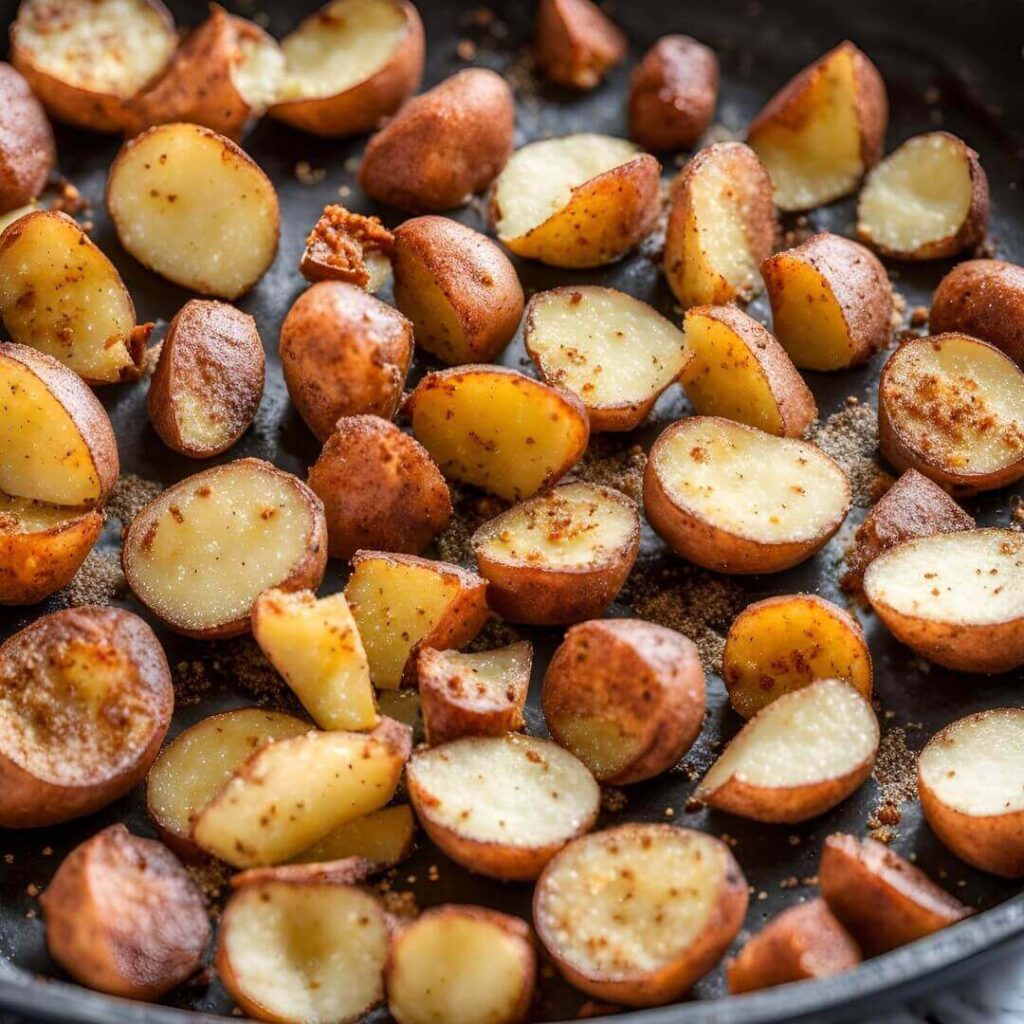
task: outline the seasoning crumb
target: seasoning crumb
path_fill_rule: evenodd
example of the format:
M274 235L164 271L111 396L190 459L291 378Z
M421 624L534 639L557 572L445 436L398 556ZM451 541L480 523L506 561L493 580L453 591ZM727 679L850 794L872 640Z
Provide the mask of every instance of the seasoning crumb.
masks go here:
M568 478L593 484L611 487L620 491L639 504L642 500L643 477L647 458L643 449L637 444L626 449L616 446L615 441L599 435L592 438L589 447Z
M922 327L928 323L930 312L926 306L920 305L913 309L910 315L910 325L915 328Z
M295 177L299 184L307 186L316 184L322 181L326 176L326 168L314 168L306 161L299 161L295 166L294 171Z
M621 789L614 787L604 787L601 792L601 806L606 812L617 813L625 809L628 803L628 798L625 792Z
M227 889L231 868L223 862L213 860L200 864L183 864L184 868L208 904L218 904Z
M508 505L499 499L462 489L458 485L450 484L453 509L452 518L443 532L437 536L434 543L440 559L450 563L476 569L476 562L471 540L474 533L481 525L507 509Z
M808 439L836 461L846 473L850 481L853 503L859 507L868 507L880 498L894 481L877 463L878 439L877 413L874 407L851 396L842 409L812 427L808 433Z
M113 549L91 551L72 579L55 597L61 607L72 608L90 605L107 606L127 594L127 583L122 570L119 552Z
M157 482L132 473L124 473L119 478L106 505L106 510L113 516L121 521L122 525L128 526L137 513L163 492L163 486Z

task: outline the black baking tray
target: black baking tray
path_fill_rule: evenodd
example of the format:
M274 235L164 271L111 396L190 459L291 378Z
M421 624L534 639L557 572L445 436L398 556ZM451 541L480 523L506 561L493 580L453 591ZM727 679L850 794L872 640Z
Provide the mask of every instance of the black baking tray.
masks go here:
M892 103L888 147L918 132L943 127L961 136L980 153L992 186L992 240L1001 257L1024 262L1024 65L1024 5L1016 0L860 0L856 3L696 0L671 5L658 0L621 0L613 14L630 35L633 62L660 34L685 31L715 47L723 67L715 137L740 132L769 95L793 73L845 37L855 40L881 68ZM953 858L934 838L914 801L906 803L892 844L981 913L939 934L871 961L846 976L728 999L719 969L697 985L692 1001L618 1016L622 1021L718 1024L868 1018L895 1001L959 978L985 960L1006 953L1024 938L1024 900L1018 885L976 872ZM36 897L66 852L104 826L121 820L138 834L153 834L138 791L98 814L57 828L0 834L0 1009L26 1019L113 1024L184 1024L230 1014L231 1000L212 976L180 987L161 1007L126 1002L75 988L47 956ZM244 144L277 184L282 206L282 239L276 263L239 306L254 314L268 353L267 387L255 425L220 462L243 456L259 456L303 477L319 448L288 400L276 354L280 321L305 284L296 269L305 236L324 203L341 200L358 211L378 213L392 227L402 216L373 204L355 186L354 169L366 139L321 141L265 120ZM616 70L596 92L578 96L536 84L527 56L534 5L494 2L482 13L476 4L421 0L428 41L427 87L472 62L507 72L517 91L517 143L582 130L624 135L628 65ZM625 808L605 811L601 823L670 820L728 837L753 889L744 934L810 893L823 837L837 829L863 834L880 798L873 780L831 813L797 828L767 826L707 811L686 812L694 772L678 771L630 788ZM872 647L883 730L902 728L913 751L946 722L983 708L1022 704L1022 673L977 678L929 667L893 640L872 616L857 608ZM122 251L103 209L103 190L118 140L58 127L59 170L91 201L92 236L121 270L142 320L156 320L158 334L190 295L145 270ZM421 835L417 852L394 876L395 889L413 891L421 907L446 901L477 902L529 917L530 886L503 884L471 875L445 859ZM144 383L100 390L117 432L123 470L168 486L203 467L166 450L147 422ZM656 246L650 243L614 266L592 271L561 271L517 260L526 292L578 282L609 284L650 302L672 318L680 316L659 272ZM841 601L835 581L842 536L807 564L783 574L740 581L749 601L775 593L810 591ZM869 402L884 353L861 372L807 375L824 418L840 409L850 395ZM707 723L686 765L701 772L739 725L719 678L711 677ZM224 671L203 703L179 705L170 735L215 711L252 703L252 694ZM888 264L908 311L929 301L932 290L951 263ZM573 1019L586 999L544 970L534 1016L540 1020ZM227 4L282 35L318 3L251 1ZM615 448L646 444L687 407L677 388L660 402L653 418L637 434L601 444ZM539 678L561 635L555 630L521 629L535 645L535 675L529 719L531 731L544 731L536 705ZM685 575L687 571L646 528L637 574ZM172 666L195 660L217 662L224 648L181 639L156 626ZM811 214L806 225L788 217L784 226L853 232L854 204L850 199ZM1017 489L984 495L967 506L985 524L1008 524ZM55 598L36 608L0 610L0 638L60 605ZM171 3L180 25L195 25L204 15L201 1ZM474 203L451 216L485 232L484 204ZM530 372L519 335L500 361ZM111 516L101 541L103 550L116 550L121 523ZM331 564L324 590L336 590L344 580L344 565ZM14 17L14 0L0 0L3 24ZM410 383L433 364L417 355ZM610 614L633 614L629 604L617 604ZM147 615L127 597L117 603ZM767 319L763 299L751 311ZM667 158L666 177L679 165Z

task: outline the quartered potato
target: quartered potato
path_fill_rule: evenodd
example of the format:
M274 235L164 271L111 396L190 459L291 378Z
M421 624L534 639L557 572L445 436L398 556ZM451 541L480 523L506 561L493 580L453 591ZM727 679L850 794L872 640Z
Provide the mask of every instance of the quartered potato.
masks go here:
M389 867L405 859L414 850L415 820L409 804L399 804L371 812L337 827L316 843L290 860L294 864L322 864L336 862L353 857L370 863L375 867Z
M649 413L660 395L676 381L691 357L683 333L649 305L615 289L584 285L557 288L535 294L528 305L524 334L525 346L544 380L577 396L586 408L592 431L628 431L637 427Z
M624 34L592 0L541 0L537 9L535 35L535 57L540 71L550 82L569 89L590 90L595 88L608 71L622 62L628 53L628 43Z
M515 152L496 181L490 209L498 239L516 254L558 267L587 268L615 262L653 230L660 211L660 167L656 159L626 140L603 135L583 133L529 143Z
M633 502L616 489L582 482L564 484L515 506L481 526L471 538L478 569L488 581L488 605L507 621L546 625L573 623L601 615L615 599L634 565L640 546L640 518Z
M821 450L805 441L776 437L750 427L716 417L695 416L678 421L663 432L651 449L644 476L644 507L650 524L677 553L703 567L731 573L778 572L793 566L815 554L840 527L852 503L849 483L843 470Z
M371 293L378 292L391 273L391 260L395 237L377 217L353 213L340 204L328 204L324 209L306 240L306 244L299 266L300 273L309 281L336 280L357 285Z
M704 833L662 824L627 824L576 839L551 861L538 881L533 900L534 921L538 936L560 972L575 987L598 1000L631 1006L661 1005L680 998L718 963L742 926L748 902L748 886L740 868L725 842Z
M24 207L33 202L42 191L55 160L55 148L52 130L42 106L21 74L8 64L0 62L0 138L4 139L0 154L0 214L6 214ZM6 226L0 217L0 230Z

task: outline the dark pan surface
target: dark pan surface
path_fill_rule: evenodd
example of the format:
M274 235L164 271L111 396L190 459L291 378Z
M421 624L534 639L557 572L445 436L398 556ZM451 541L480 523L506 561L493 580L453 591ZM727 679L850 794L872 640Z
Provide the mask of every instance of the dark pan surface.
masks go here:
M892 101L889 148L911 135L940 126L964 137L980 153L993 189L993 237L1000 257L1024 262L1024 94L1020 87L1024 5L993 0L964 4L918 0L775 4L729 0L691 0L683 5L631 0L615 12L631 37L635 58L660 35L673 30L693 34L718 50L724 70L717 122L739 132L773 90L803 65L845 37L855 40L881 67ZM616 1018L655 1021L747 1022L837 1018L911 993L941 971L947 980L1024 934L1024 901L1016 886L973 871L947 853L921 821L917 803L905 803L894 844L965 901L985 911L967 922L831 981L790 987L725 1002L720 970L697 985L698 1002ZM354 185L353 168L365 140L321 142L265 120L245 145L276 183L282 202L282 244L275 265L240 306L254 314L269 354L267 389L254 428L220 461L257 455L303 477L319 449L288 401L276 355L279 322L304 285L296 270L303 240L321 207L350 186L345 203L397 223L395 211L376 210ZM58 1021L183 1021L197 1018L163 1008L124 1003L32 977L63 977L46 955L33 887L44 888L65 852L109 823L124 821L139 834L153 834L138 791L98 815L58 828L0 836L0 1008ZM769 916L814 892L809 886L783 887L784 880L814 876L822 838L836 829L862 834L879 798L874 780L832 813L798 828L764 826L728 816L683 810L694 783L679 770L630 789L624 810L603 813L603 826L624 820L671 821L728 835L753 889L746 928L755 931ZM914 751L945 723L978 709L1021 704L1022 674L990 678L958 676L923 664L862 613L873 653L883 729L902 727ZM514 71L513 82L521 83L533 4L495 4L495 19L485 28L469 6L447 0L421 0L429 41L428 86L465 65L457 50L460 40L473 40L479 64ZM102 194L117 140L59 129L60 170L92 201L93 237L121 270L142 320L155 319L160 331L189 295L144 270L120 249L103 209ZM546 90L518 89L518 142L585 129L625 135L624 102L628 70L621 67L598 92L581 97ZM476 902L528 916L530 888L475 878L448 862L421 838L419 851L396 873L395 889L414 891L421 906L447 901ZM165 449L146 421L144 384L101 391L117 431L123 470L167 485L203 468ZM604 283L626 290L678 319L650 248L612 267L590 272L564 272L525 262L518 265L527 292L574 282ZM843 546L835 540L816 559L786 574L744 581L749 599L806 589L839 601L834 566ZM727 706L721 680L709 679L709 720L686 764L702 771L741 722ZM840 409L849 394L869 400L883 355L863 372L809 376L823 417ZM171 734L217 710L252 703L252 696L222 669L215 690L200 704L179 706ZM889 266L908 310L925 303L949 263ZM176 990L167 1002L174 1007L215 1014L230 1012L231 1002L215 980ZM537 1019L573 1019L584 1000L555 979L544 977ZM214 668L227 651L161 633L171 664L199 659ZM661 401L654 422L620 444L647 443L686 407L677 390ZM983 523L1009 523L1014 495L1003 490L968 505ZM638 573L680 572L680 565L647 530ZM811 226L852 234L853 202L845 201L811 215ZM270 10L270 29L280 35L317 3L304 0ZM53 598L46 606L0 611L0 637L58 605ZM558 632L521 630L536 645L535 692ZM204 13L200 1L172 3L180 24L195 25ZM321 181L303 185L295 173L299 161L327 172ZM452 215L485 231L481 204ZM510 366L527 364L519 338L502 358ZM111 516L101 544L116 549L120 523ZM1 0L4 25L14 16L14 0ZM333 565L324 588L333 591L342 581ZM228 5L252 17L251 2ZM430 366L418 357L412 380ZM530 728L543 729L535 709ZM752 311L766 319L763 300ZM624 604L611 613L632 614Z

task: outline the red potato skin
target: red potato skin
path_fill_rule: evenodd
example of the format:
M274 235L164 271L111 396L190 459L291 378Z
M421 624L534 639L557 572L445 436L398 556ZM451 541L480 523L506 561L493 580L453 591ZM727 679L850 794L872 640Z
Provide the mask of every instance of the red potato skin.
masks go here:
M595 88L607 72L624 60L629 46L625 34L590 0L541 0L537 15L535 53L539 68L550 82L568 89L590 90Z
M359 885L381 867L362 857L350 856L339 860L315 863L283 864L250 868L232 876L230 880L231 889L236 890L249 886L278 882L293 884L326 884Z
M55 146L52 130L43 108L22 75L7 63L0 62L0 215L28 203L41 193L55 161Z

